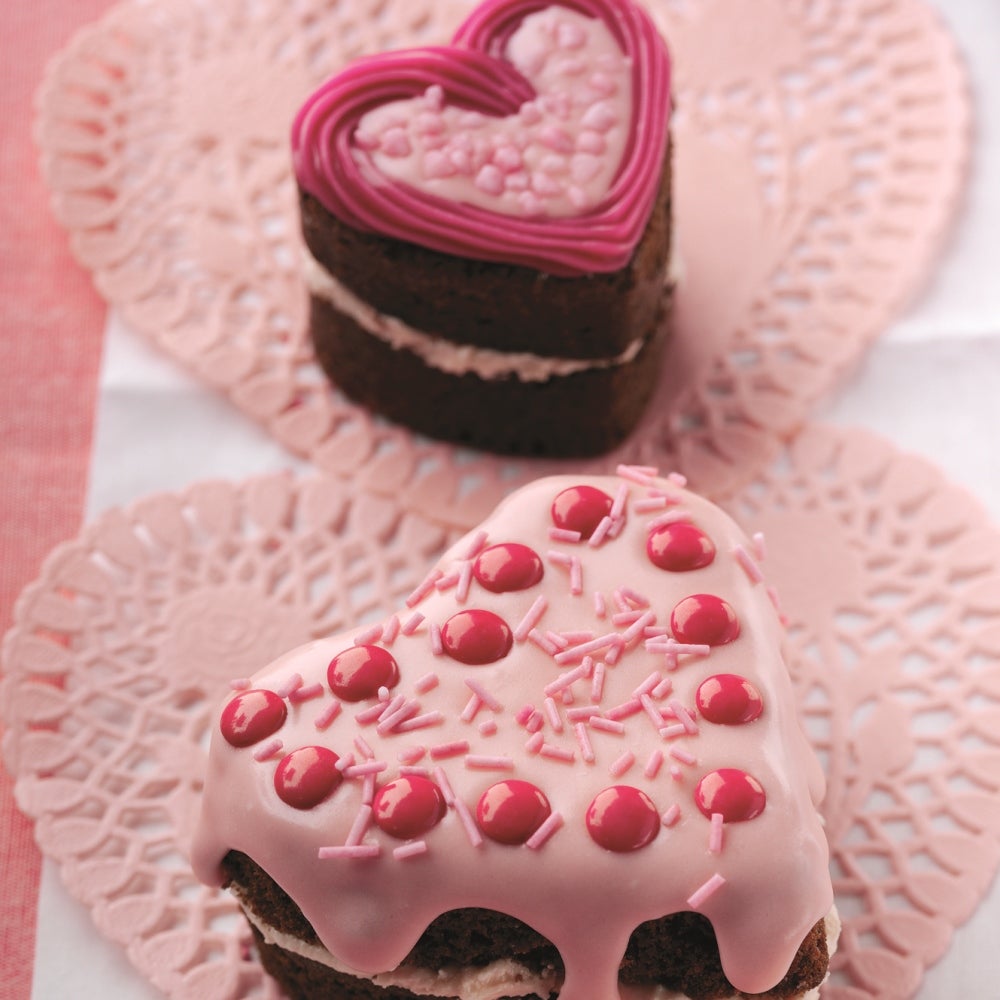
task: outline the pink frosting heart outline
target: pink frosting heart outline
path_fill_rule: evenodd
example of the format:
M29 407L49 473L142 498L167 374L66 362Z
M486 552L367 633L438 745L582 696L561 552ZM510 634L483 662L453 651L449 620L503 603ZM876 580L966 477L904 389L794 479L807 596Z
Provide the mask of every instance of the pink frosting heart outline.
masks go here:
M656 197L666 147L670 104L670 61L666 46L646 12L628 0L485 0L458 29L451 45L408 49L361 58L323 84L304 104L293 122L292 143L295 172L300 186L346 224L455 255L526 266L563 276L616 271L627 265L645 228ZM352 155L352 136L363 114L389 101L416 97L435 84L442 86L446 101L492 116L509 115L535 96L532 86L501 55L506 40L527 15L558 5L605 23L632 64L633 108L628 140L618 173L606 195L594 209L569 218L516 218L471 205L452 202L384 178L372 168L364 169Z

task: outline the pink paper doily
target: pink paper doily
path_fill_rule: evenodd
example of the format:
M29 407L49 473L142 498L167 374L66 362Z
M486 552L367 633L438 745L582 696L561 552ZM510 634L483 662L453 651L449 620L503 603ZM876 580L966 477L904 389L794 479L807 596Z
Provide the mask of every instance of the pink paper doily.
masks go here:
M102 934L124 946L136 967L171 998L252 998L276 996L247 948L249 936L231 898L197 885L184 855L198 800L210 717L230 678L244 675L300 641L386 616L397 609L435 556L468 524L451 523L339 480L269 476L238 485L209 481L107 513L49 558L40 579L23 594L4 645L0 705L6 729L4 751L22 809L34 818L41 849L58 863L70 892L90 907ZM908 998L986 891L1000 858L1000 535L977 504L923 461L901 454L868 433L810 428L757 479L724 501L749 530L767 532L767 571L780 590L790 619L789 652L803 719L828 773L827 820L843 934L825 1000Z
M673 346L667 353L660 390L644 422L618 452L594 464L606 469L623 460L681 469L705 492L733 488L753 474L922 283L956 206L968 153L969 112L964 73L949 33L922 0L860 0L850 3L757 0L750 20L720 0L647 0L676 58L676 209L680 268ZM315 84L353 56L400 45L445 40L471 5L467 0L221 0L126 1L79 38L51 66L40 91L37 134L57 216L70 232L75 252L128 324L218 389L294 451L382 496L413 488L453 508L452 517L478 520L511 482L550 471L552 463L509 463L422 440L379 421L329 389L313 359L306 331L306 295L298 274L299 236L287 136L294 109Z

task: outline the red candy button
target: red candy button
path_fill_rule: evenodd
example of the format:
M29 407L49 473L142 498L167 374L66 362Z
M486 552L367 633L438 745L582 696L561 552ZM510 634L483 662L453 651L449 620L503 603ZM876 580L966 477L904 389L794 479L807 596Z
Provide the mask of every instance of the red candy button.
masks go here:
M724 822L739 822L753 819L765 809L766 801L764 789L756 779L742 770L734 768L723 768L708 773L699 782L694 792L696 804L708 818L714 813L722 814Z
M247 747L273 735L281 728L287 716L287 708L283 699L273 692L261 689L251 689L237 694L222 711L220 725L223 736L234 747Z
M505 543L492 546L484 550L476 559L473 569L474 576L484 588L494 593L502 593L525 590L535 585L542 579L544 571L542 560L534 550L527 546L517 543Z
M441 630L442 643L447 654L457 661L469 665L479 665L491 663L501 659L510 651L513 640L512 632L504 620L492 612L477 609L460 611L447 620Z
M440 822L446 812L446 805L443 794L434 782L418 775L407 775L383 785L373 797L373 819L377 826L391 836L400 839L411 839L424 834Z
M587 810L586 819L587 828L593 840L602 847L615 852L628 852L644 847L656 837L661 823L655 806L646 794L632 786L620 785L606 788L596 796Z
M603 519L610 511L613 505L613 499L602 491L590 486L583 485L568 488L559 493L553 502L551 509L551 517L557 528L579 532L583 539L589 538Z
M328 683L333 693L347 702L356 702L376 696L380 687L392 688L398 683L400 674L397 663L390 653L381 647L370 645L359 645L340 653L331 660L327 673Z
M647 554L651 562L659 568L673 572L686 572L702 568L711 564L715 558L716 550L714 543L701 529L688 522L677 522L664 525L652 531L647 540Z
M697 594L685 598L675 606L671 614L670 627L674 638L683 643L717 646L726 644L736 639L740 633L740 626L732 607L721 598L708 594Z
M696 699L697 706L702 716L710 722L725 725L735 725L751 722L761 715L763 708L762 698L755 686L744 677L734 674L717 674L704 680L697 690Z
M282 801L297 809L309 809L319 804L331 795L343 780L342 774L336 767L338 755L328 749L318 746L307 746L291 752L280 761L274 776L275 789Z
M545 795L533 784L520 780L506 780L494 784L483 793L477 805L477 822L483 833L491 839L502 844L517 845L525 843L551 813L551 807Z

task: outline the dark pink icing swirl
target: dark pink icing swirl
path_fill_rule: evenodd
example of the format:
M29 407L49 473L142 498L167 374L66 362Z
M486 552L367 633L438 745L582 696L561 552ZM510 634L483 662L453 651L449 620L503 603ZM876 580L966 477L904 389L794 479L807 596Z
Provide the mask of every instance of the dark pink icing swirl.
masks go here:
M295 170L300 186L346 224L458 256L522 265L562 276L615 271L627 265L647 224L657 193L666 145L670 97L670 61L665 46L645 11L628 0L562 0L557 4L528 0L485 0L458 29L451 46L402 50L360 59L322 85L301 108L293 124L292 143ZM515 217L432 195L381 175L366 157L355 157L354 133L362 116L387 102L420 96L433 84L442 87L446 103L493 116L511 115L536 95L530 83L501 56L507 41L526 16L553 6L563 7L605 23L631 64L633 97L628 139L618 172L599 204L579 214L560 218Z

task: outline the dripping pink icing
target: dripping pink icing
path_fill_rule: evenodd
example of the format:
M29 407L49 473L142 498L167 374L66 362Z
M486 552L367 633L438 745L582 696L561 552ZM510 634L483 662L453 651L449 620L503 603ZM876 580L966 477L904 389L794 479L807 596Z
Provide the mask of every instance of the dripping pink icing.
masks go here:
M665 153L670 102L670 64L666 48L646 12L629 0L561 0L553 5L534 0L484 0L457 31L451 46L403 50L360 59L322 85L302 106L292 127L293 160L299 184L342 221L356 228L398 238L450 254L528 266L561 276L614 271L627 265L647 223L656 195ZM557 36L553 41L572 86L542 94L508 59L525 19L555 7L600 22L612 36L626 62L627 87L617 87L613 73L583 64L581 83L572 59L572 39ZM522 168L525 151L512 142L477 148L474 135L484 122L496 130L503 121L519 123L510 134L537 129L537 168L530 174ZM478 203L437 195L434 183L457 175L468 175L468 192ZM413 184L391 177L376 165L403 161L419 163L422 176ZM574 95L586 91L596 99L567 126L559 123ZM416 157L414 143L437 139L455 120L466 128ZM394 122L391 104L420 99L424 110ZM602 157L614 156L608 137L621 130L620 162L609 169ZM604 190L587 188L594 168L608 179ZM488 206L512 199L514 207L503 213ZM560 215L545 215L547 201L560 204ZM627 89L629 101L616 92Z
M586 595L571 594L564 572L549 571L528 588L494 593L473 577L465 608L453 588L424 587L412 605L422 617L417 632L392 636L399 678L346 711L334 712L320 733L315 721L340 701L324 683L322 701L282 702L274 695L298 675L304 688L324 679L328 663L351 646L358 629L295 650L253 678L254 690L270 693L287 715L256 744L233 745L222 721L211 746L204 807L191 861L204 880L218 883L220 861L228 849L244 850L284 885L336 959L363 974L395 969L434 916L459 906L484 906L512 914L545 934L560 951L567 970L561 1000L617 997L617 971L630 934L639 923L697 904L715 927L725 974L744 993L763 992L781 979L804 935L832 904L825 841L815 806L823 792L814 758L794 718L792 690L781 655L781 625L765 589L748 578L733 552L749 543L722 511L646 471L624 497L614 477L558 477L533 483L507 500L474 534L457 542L427 579L443 579L495 539L546 553L556 497L598 496L598 521L618 503L617 532L593 547L583 540L554 543L580 560L587 583ZM571 643L564 650L513 637L503 657L476 665L431 653L427 631L471 610ZM666 490L714 544L712 563L681 574L665 572L647 558L648 521L635 510ZM312 808L292 808L276 793L273 780L282 754L254 760L254 751L272 737L291 750L320 742L343 763L341 782ZM694 593L726 604L723 633L738 621L738 632L721 645L693 645L670 629L671 612ZM714 723L715 698L705 682L739 674L766 707L750 725L733 724L728 708L756 706L745 687ZM478 808L489 789L516 783L533 790L504 822L510 843L495 835L494 810ZM432 807L414 812L435 819L387 829L378 822L383 799L402 815L419 778ZM405 713L415 701L417 715L382 729L391 706ZM610 614L600 617L591 598L595 591L607 595ZM479 702L473 721L463 718L471 694Z

